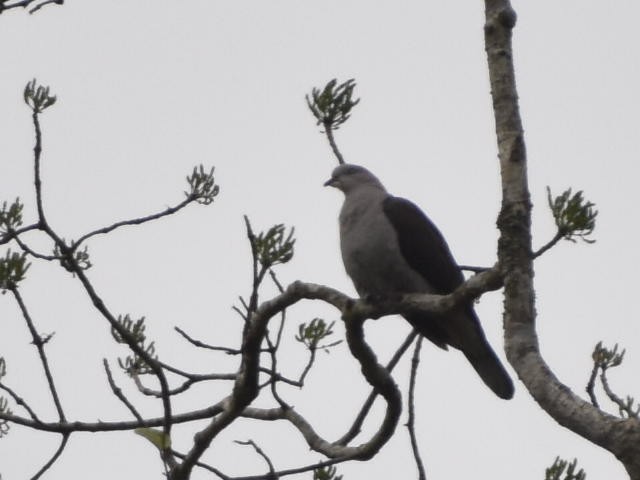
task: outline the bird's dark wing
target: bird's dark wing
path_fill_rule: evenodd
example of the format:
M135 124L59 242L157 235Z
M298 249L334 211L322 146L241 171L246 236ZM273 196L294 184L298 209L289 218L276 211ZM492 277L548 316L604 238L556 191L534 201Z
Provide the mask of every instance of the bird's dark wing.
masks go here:
M464 278L449 249L440 231L418 207L406 199L390 196L383 201L383 210L396 231L402 255L409 265L416 271L436 290L432 293L445 294L450 293L463 283Z

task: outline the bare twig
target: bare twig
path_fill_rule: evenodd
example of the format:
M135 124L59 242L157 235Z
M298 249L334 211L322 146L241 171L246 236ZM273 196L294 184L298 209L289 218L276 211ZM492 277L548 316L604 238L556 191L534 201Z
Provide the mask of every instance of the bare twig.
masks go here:
M586 387L586 391L588 394L592 404L597 408L599 408L599 404L594 390L595 388L595 381L597 377L597 374L599 370L599 364L595 361Z
M50 392L58 414L59 420L62 422L66 421L64 412L50 368L47 356L44 347L45 342L36 329L20 293L16 287L9 288L18 304L32 337L32 343L36 346L47 381Z
M223 473L219 470L209 465L202 462L196 462L195 465L208 471L216 475L223 480L235 480L235 477L231 477ZM180 452L171 449L171 453L178 458L183 459L187 456Z
M103 421L93 422L72 421L56 422L37 422L31 419L11 414L0 412L0 419L40 431L55 433L92 432L105 432L133 430L137 428L150 427L162 427L166 419L164 416L145 419L141 422L136 420L134 421L121 421L107 422ZM224 409L224 400L209 407L180 414L177 414L170 418L172 424L181 424L205 419L209 419L221 413Z
M57 4L62 5L64 1L65 0L45 0L38 4L30 10L29 11L30 15L36 12L45 6L49 4Z
M558 231L552 239L538 250L531 255L535 259L539 257L554 246L561 240L566 236L562 231Z
M632 418L640 418L640 406L639 404L635 410L633 407L633 399L629 397L626 402L611 389L606 375L607 369L601 367L600 379L604 390L608 398L617 406L621 417Z
M1 235L0 236L0 245L6 244L12 240L16 237L24 233L34 230L40 229L39 224L33 224L28 226L20 228L16 230L11 230Z
M340 165L344 164L345 162L344 158L337 145L334 138L333 132L332 121L325 121L323 124L325 133L330 146Z
M23 407L27 412L32 419L36 422L41 422L39 418L23 398L18 395L9 387L0 382L0 388L8 393L12 397L16 404Z
M187 198L175 206L173 207L169 207L161 212L142 217L117 222L109 226L97 229L82 236L74 243L73 248L75 250L86 240L94 236L102 234L107 234L121 227L126 226L140 225L163 217L171 215L179 211L191 203L197 200L193 197L187 197Z
M113 392L116 396L129 410L132 414L139 422L143 422L143 418L130 401L126 397L123 393L121 388L117 386L114 380L108 363L106 359L103 359L103 364L108 380L110 386Z
M295 468L276 471L272 474L251 476L235 477L226 477L230 480L271 480L275 477L276 478L303 473L345 462L346 461L351 460L351 458L336 458L313 464Z
M46 5L55 3L61 5L63 4L64 0L21 0L11 3L7 0L2 0L4 1L0 1L0 14L4 11L16 8L27 8L35 3L35 6L29 10L30 15L34 13ZM37 3L39 1L42 3Z
M48 261L52 261L61 260L61 257L54 255L49 255L41 254L37 252L30 248L27 244L23 242L17 234L11 236L16 242L21 249L25 252L32 256L32 257Z
M226 353L230 355L237 355L241 353L240 350L226 347L216 346L210 345L196 339L190 336L180 328L176 326L174 329L190 343L197 347L216 351L220 351Z
M236 440L235 443L241 445L245 445L252 446L256 453L264 459L268 466L269 470L269 474L268 478L273 480L277 480L278 476L276 475L274 467L272 462L269 457L253 440L241 441Z
M415 346L414 353L412 357L410 379L408 397L408 417L407 426L409 433L413 455L415 460L418 471L418 480L426 480L426 475L423 462L420 453L415 430L415 407L414 403L415 391L415 387L417 375L417 371L420 360L420 351L423 339L423 336L418 336Z
M55 463L62 453L67 444L70 434L66 433L62 435L62 440L59 446L56 451L53 455L33 477L31 477L31 480L37 480Z

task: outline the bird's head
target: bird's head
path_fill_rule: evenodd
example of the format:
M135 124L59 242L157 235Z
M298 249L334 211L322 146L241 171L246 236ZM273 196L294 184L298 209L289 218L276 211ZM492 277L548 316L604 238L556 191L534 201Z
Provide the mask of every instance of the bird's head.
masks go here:
M338 189L347 194L357 189L364 187L370 187L385 190L378 178L365 168L354 164L342 164L334 169L330 179L324 183L324 186L330 186Z

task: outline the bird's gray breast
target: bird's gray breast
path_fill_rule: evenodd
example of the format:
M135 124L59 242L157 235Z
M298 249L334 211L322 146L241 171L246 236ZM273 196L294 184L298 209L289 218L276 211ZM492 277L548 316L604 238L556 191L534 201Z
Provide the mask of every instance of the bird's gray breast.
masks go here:
M375 198L353 194L346 198L340 214L340 235L342 256L346 271L351 278L359 295L382 295L392 293L430 293L432 289L423 277L409 266L401 252L395 229L382 209L383 195Z

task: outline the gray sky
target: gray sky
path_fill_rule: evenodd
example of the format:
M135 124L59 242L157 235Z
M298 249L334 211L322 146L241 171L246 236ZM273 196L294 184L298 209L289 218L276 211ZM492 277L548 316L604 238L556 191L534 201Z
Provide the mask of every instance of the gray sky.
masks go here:
M3 72L0 76L0 199L24 199L27 221L33 220L32 153L33 133L21 90L32 77L50 86L60 101L42 116L44 195L51 224L67 239L120 219L150 214L182 200L186 174L197 164L214 165L221 192L216 202L146 226L128 228L89 243L94 267L87 273L114 312L147 317L148 330L163 360L194 371L233 371L236 359L195 351L171 331L175 324L209 343L238 345L241 323L230 309L238 295L248 293L250 266L242 216L247 213L257 231L278 222L296 226L296 257L278 272L283 283L299 279L325 284L355 294L339 258L336 219L341 195L321 187L336 162L304 104L304 94L332 78L356 78L361 103L336 138L347 160L374 170L391 192L414 200L440 226L460 264L491 265L495 258L500 187L482 31L482 2L330 2L88 1L70 1L62 7L45 8L33 17L16 11L0 16ZM544 186L558 193L569 186L584 190L600 211L594 246L561 244L536 262L538 328L543 355L560 379L582 396L591 366L590 356L595 342L619 343L628 350L624 365L611 374L611 384L622 395L640 395L636 376L640 368L640 327L631 300L636 293L636 213L639 59L638 2L619 0L615 8L598 1L513 2L519 17L514 40L518 83L530 165L529 175L534 207L534 244L539 247L554 234ZM425 344L417 394L418 434L429 478L501 478L541 479L556 455L577 459L590 478L625 478L623 469L612 456L554 423L517 383L515 400L506 403L492 396L458 352L445 353ZM125 353L112 342L106 323L96 315L74 279L54 265L34 264L22 290L40 332L57 332L48 349L69 418L88 421L121 419L129 416L108 389L100 361ZM329 355L321 354L305 391L282 392L330 439L341 435L368 391L344 345ZM73 436L66 452L46 478L59 479L90 473L92 478L160 478L161 466L153 447L132 433ZM232 442L254 438L281 469L317 459L287 425L240 421L217 439L206 460L230 474L263 474L264 465L251 449ZM43 418L56 418L26 327L9 296L0 297L0 354L9 362L6 382L32 403ZM0 472L5 480L20 480L33 474L55 449L58 439L15 427L0 443ZM375 460L339 467L345 478L412 478L415 470L403 426ZM302 348L292 340L297 323L319 316L340 322L335 310L309 302L290 311L289 345L281 356L287 374L296 375L305 357ZM391 317L368 324L367 336L384 361L409 331L404 321ZM477 309L492 344L501 351L501 295L496 293L484 296ZM199 389L174 403L179 412L218 401L231 384ZM175 431L174 447L184 450L195 430L181 427ZM133 395L137 405L156 416L160 406ZM403 361L395 378L406 387L408 360ZM30 244L45 250L49 246L34 235ZM199 471L193 479L211 478Z

